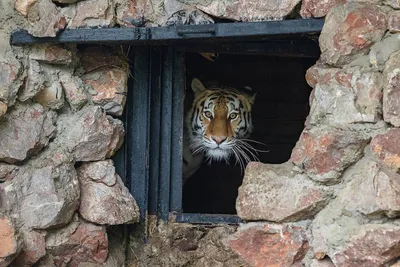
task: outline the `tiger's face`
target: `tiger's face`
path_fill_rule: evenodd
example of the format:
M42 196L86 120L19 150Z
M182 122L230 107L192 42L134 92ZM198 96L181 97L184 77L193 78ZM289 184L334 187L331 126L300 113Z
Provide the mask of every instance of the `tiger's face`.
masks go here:
M251 109L254 102L255 95L251 96L236 89L215 87L205 88L203 84L196 78L192 81L191 86L195 94L195 97L192 108L187 117L187 123L189 130L190 148L193 153L203 152L208 159L217 161L226 160L226 162L233 153L238 158L241 153L239 150L243 150L240 145L240 139L246 138L253 132L253 127L251 117Z

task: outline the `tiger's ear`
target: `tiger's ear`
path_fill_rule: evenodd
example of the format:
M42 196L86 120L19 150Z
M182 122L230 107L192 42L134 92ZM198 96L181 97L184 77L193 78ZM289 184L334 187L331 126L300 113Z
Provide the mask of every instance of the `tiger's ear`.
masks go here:
M248 94L247 98L251 105L253 105L254 104L257 93L253 93L255 94L249 95Z
M194 78L191 83L192 90L193 90L196 95L200 93L205 91L206 89L200 80L196 78Z

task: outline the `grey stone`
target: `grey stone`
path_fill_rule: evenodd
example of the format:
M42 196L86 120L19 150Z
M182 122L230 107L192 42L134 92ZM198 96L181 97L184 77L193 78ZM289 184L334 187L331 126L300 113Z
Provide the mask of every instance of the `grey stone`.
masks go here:
M79 77L75 76L74 77L72 73L65 72L61 72L59 75L62 87L63 87L66 99L73 110L76 111L82 108L86 103L88 99L87 93L86 86L83 82Z
M0 60L0 101L1 101L8 106L12 106L17 98L18 91L23 83L23 74L22 76L23 69L20 63L16 60L11 60L11 62L6 61L2 62Z
M68 28L99 28L113 27L115 24L115 20L114 15L115 11L114 2L113 0L88 0L84 1L81 1L76 4L76 8L75 15L71 22L68 24Z
M400 34L389 34L383 38L380 42L374 44L371 48L369 55L369 57L371 65L377 68L381 71L384 69L385 64L389 58L391 54L399 50L400 50Z
M39 37L44 37L48 36L55 37L58 31L64 29L66 25L66 19L61 15L60 11L51 0L38 0L29 10L28 15L27 13L29 23L32 26L28 28L28 32L34 36Z
M36 94L44 88L45 78L43 71L40 65L37 61L33 60L30 60L29 63L27 72L27 76L25 84L19 92L19 94L18 99L23 102L34 97Z
M390 123L398 128L400 125L400 64L400 50L391 55L389 59L386 63L385 68L383 74L383 116L385 121Z

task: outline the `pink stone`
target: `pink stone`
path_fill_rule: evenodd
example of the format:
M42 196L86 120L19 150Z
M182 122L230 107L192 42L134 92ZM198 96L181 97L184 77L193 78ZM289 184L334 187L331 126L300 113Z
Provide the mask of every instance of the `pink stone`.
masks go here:
M396 128L393 128L384 134L380 134L374 137L371 142L371 149L378 157L383 163L398 173L400 170L400 129Z
M317 18L326 16L331 9L336 6L339 5L347 3L347 0L303 0L302 3L300 13L303 18L309 18L313 17Z

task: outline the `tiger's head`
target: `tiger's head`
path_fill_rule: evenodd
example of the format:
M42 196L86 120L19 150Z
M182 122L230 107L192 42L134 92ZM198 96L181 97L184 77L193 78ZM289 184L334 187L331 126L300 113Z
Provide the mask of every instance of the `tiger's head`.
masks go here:
M191 86L195 96L191 110L186 119L189 135L190 147L193 154L202 152L210 160L215 160L219 161L223 160L227 161L233 154L239 162L244 152L243 143L241 139L246 138L252 133L253 127L251 117L251 111L255 98L255 94L251 95L232 88L221 87L215 86L206 88L199 79L195 78L192 81Z

